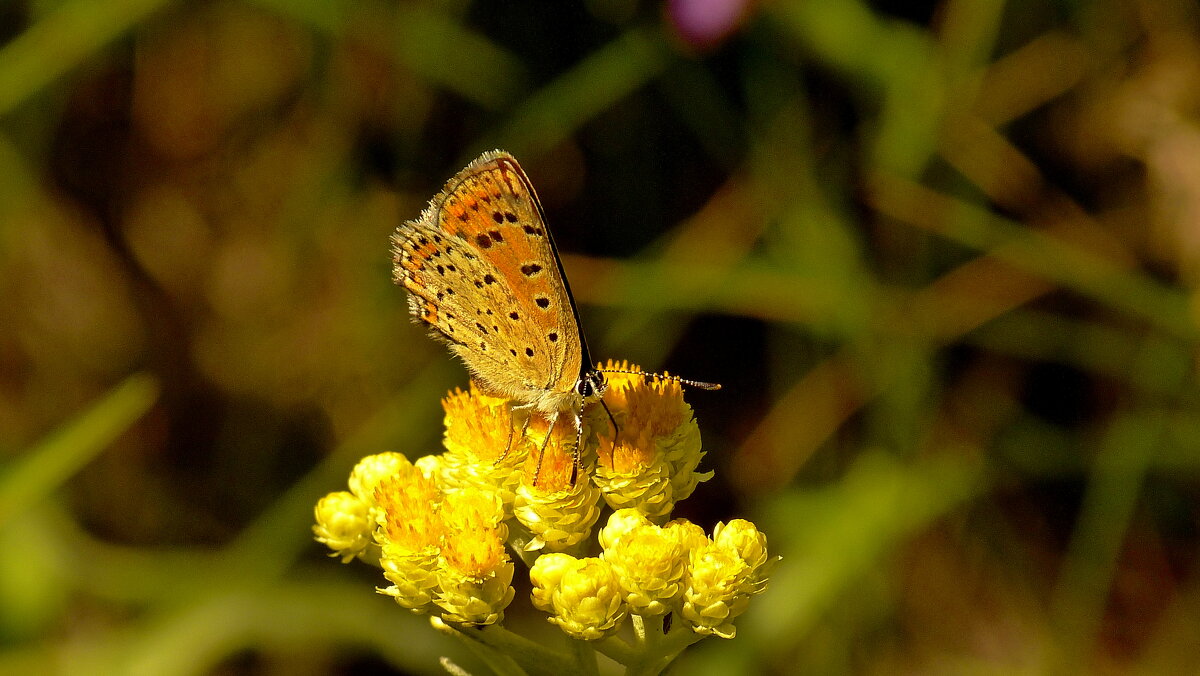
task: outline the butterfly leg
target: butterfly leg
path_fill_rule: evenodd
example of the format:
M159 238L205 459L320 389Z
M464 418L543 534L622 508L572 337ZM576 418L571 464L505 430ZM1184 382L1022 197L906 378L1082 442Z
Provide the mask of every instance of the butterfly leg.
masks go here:
M556 423L559 417L559 413L556 413L548 419L548 424L545 437L540 447L536 466L533 479L533 485L536 486L539 478L545 452L547 448ZM527 419L526 425L529 423Z
M598 401L606 414L612 426L613 431L612 452L615 453L616 448L619 437L620 428L619 428L611 411L602 398Z
M531 417L529 406L511 407L511 415L508 440L504 451L496 461L497 464L506 459L512 448L514 438L513 431L516 426L516 421L519 415L523 417L520 434L517 438L518 441L524 439L529 426Z
M581 413L576 413L574 419L576 430L576 436L575 445L573 449L573 463L571 479L571 485L575 486L579 473L582 468L581 452L583 419Z

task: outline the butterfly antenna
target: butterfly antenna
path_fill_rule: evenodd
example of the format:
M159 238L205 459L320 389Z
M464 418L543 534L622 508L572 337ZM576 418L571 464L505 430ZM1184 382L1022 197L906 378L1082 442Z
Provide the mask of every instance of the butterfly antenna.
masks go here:
M682 378L678 376L630 370L616 369L597 369L603 373L617 373L637 375L675 382L695 388L713 391L723 388L719 383L711 383L686 379Z

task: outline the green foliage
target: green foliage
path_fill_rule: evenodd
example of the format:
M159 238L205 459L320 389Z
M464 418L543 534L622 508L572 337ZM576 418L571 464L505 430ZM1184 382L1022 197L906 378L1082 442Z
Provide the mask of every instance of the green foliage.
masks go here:
M514 3L240 0L193 3L142 0L13 1L0 14L0 297L0 671L101 673L342 672L374 659L411 673L442 673L438 657L477 671L468 649L412 617L326 561L310 539L311 505L363 454L396 449L415 457L437 451L441 395L467 375L406 319L404 292L390 284L386 237L468 159L493 146L515 153L542 193L594 354L724 383L721 393L689 392L717 479L697 492L689 519L708 525L736 514L755 519L784 559L730 641L704 640L678 673L1191 673L1200 612L1195 571L1199 410L1196 374L1200 148L1194 94L1200 86L1200 14L1183 0L1052 3L946 0L921 7L847 0L748 2L724 31L701 37L686 22L687 2Z

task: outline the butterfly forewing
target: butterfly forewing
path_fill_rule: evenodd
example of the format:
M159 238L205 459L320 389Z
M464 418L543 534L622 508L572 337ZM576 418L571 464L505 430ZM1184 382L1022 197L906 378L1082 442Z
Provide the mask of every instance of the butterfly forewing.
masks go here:
M448 342L482 384L499 394L549 411L560 406L552 401L572 391L580 372L582 348L571 298L565 285L535 191L516 160L504 152L485 153L450 180L418 220L404 223L393 236L395 276L410 292L410 312Z

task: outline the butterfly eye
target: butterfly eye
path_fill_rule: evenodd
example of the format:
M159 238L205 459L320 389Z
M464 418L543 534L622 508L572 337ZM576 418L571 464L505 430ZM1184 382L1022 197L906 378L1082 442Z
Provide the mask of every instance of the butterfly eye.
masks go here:
M576 390L579 395L586 399L603 395L607 388L607 383L603 374L597 371L593 371L582 376L576 384Z

